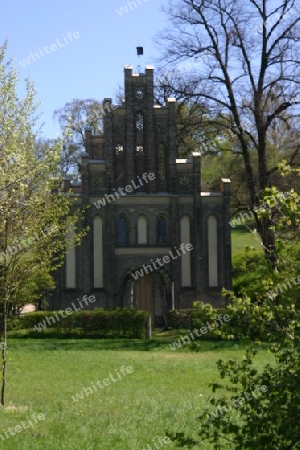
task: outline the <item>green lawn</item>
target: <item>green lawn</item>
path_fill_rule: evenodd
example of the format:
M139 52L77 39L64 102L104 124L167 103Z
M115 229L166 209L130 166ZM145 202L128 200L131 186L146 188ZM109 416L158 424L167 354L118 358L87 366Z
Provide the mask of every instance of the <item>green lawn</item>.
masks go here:
M199 425L197 417L208 405L208 398L211 393L209 385L214 379L220 381L216 367L217 359L242 358L245 352L241 345L232 342L202 341L200 353L192 353L186 346L173 352L168 345L179 337L177 330L157 334L151 341L132 340L52 339L33 339L22 337L21 331L19 340L10 338L8 353L7 392L7 408L0 410L0 450L99 450L106 449L135 450L178 449L173 442L162 446L157 439L153 442L156 437L164 439L167 430L172 433L183 431L194 437ZM232 228L232 241L233 253L243 251L247 245L260 248L259 244L247 228ZM257 367L263 367L272 357L262 350L256 360ZM122 375L121 367L132 367L132 373ZM45 415L45 420L34 421L34 413ZM107 385L100 389L96 382L105 380ZM14 432L16 425L21 430L12 437L9 428ZM82 398L74 401L75 394L81 394ZM201 443L201 450L210 449ZM28 420L33 422L32 428Z
M261 239L259 236L255 236L250 230L250 229L255 226L250 224L246 226L242 225L231 229L232 254L240 253L245 251L246 246L252 247L255 249L263 250L261 243ZM287 245L286 250L288 253L292 251L295 252L300 252L300 243L296 241L291 240Z
M178 448L172 443L162 446L158 442L155 448L151 442L156 437L164 438L166 430L172 432L185 431L192 434L198 429L197 416L207 404L207 399L210 393L209 382L218 378L216 363L218 359L231 357L242 358L243 346L229 342L203 342L200 353L192 353L186 347L173 352L168 345L179 332L161 333L151 341L129 340L116 340L10 339L8 353L7 409L0 409L0 435L6 431L9 438L0 439L0 450L88 450L111 449L129 450L172 449ZM95 386L94 391L77 402L71 398L86 388ZM39 420L31 428L28 421L35 412L45 414L45 420ZM264 351L260 351L256 363L260 368L271 357ZM22 422L29 427L11 436L7 428L19 426ZM111 376L112 381L101 389L95 385L100 381ZM121 366L132 367L132 373L123 376L120 371Z
M256 249L261 249L262 251L262 247L260 243L261 241L262 240L258 236L254 236L254 235L249 229L244 226L239 226L235 228L232 228L231 232L232 252L233 254L239 252L245 251L245 247L248 246L252 247Z

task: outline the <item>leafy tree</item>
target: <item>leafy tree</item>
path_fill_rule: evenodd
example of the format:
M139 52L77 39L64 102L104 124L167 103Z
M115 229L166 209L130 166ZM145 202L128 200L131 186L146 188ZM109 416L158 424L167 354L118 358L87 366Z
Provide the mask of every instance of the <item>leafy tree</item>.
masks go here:
M299 8L295 0L281 0L275 3L267 0L254 1L228 0L179 0L169 3L167 10L172 26L159 39L165 49L162 58L165 64L178 65L185 61L195 61L195 70L190 69L175 85L174 89L184 98L197 100L209 114L209 120L205 122L214 124L233 136L238 145L242 155L249 198L250 209L254 213L257 229L262 239L266 256L274 268L276 264L276 242L267 217L259 217L255 212L261 201L264 190L272 184L272 175L277 168L269 154L274 129L284 123L287 135L293 123L299 137L299 126L294 124L300 99L299 38L299 25L300 21ZM297 141L289 141L291 157L290 162L294 163L299 152L299 145ZM278 151L277 144L274 140L273 152Z
M267 188L263 200L266 206L258 214L273 219L274 213L280 216L274 222L274 233L282 243L279 253L279 263L276 271L270 271L269 276L265 275L258 290L257 302L246 297L238 298L231 294L227 311L231 318L227 333L245 338L253 338L242 361L231 359L227 361L219 360L217 365L221 378L227 381L226 387L227 395L223 391L224 386L215 381L211 382L213 391L200 417L199 439L190 438L179 432L172 438L180 448L186 444L188 449L200 444L210 443L214 449L257 450L264 449L295 450L300 449L300 314L299 306L300 288L298 257L291 258L290 234L299 233L300 209L300 197L293 189L286 193ZM273 363L267 364L261 371L254 367L254 359L259 343L258 339L264 339L265 345L274 357ZM289 166L281 166L285 178L293 169ZM221 390L219 395L213 393ZM285 259L289 252L289 260ZM256 336L257 342L252 342ZM293 171L300 174L299 170Z
M189 103L181 101L176 103L176 141L177 153L178 157L188 157L192 151L198 151L201 144L204 140L203 131L199 125L202 120L203 112L197 103Z
M94 134L102 132L104 115L110 113L114 106L104 101L100 102L94 99L73 99L72 101L68 102L61 108L54 111L54 118L58 120L63 133L64 143L62 148L63 158L63 170L65 174L71 171L76 173L78 168L78 160L81 153L86 147L85 136L85 129L91 129Z
M62 129L66 131L73 140L75 142L84 147L85 147L85 128L91 128L94 134L102 130L102 119L103 115L102 104L98 101L94 99L88 99L84 100L80 99L74 99L70 102L67 102L63 107L54 111L54 116L58 121Z
M26 80L26 96L19 98L17 92L18 76L10 61L6 61L7 42L0 47L0 219L0 304L3 314L1 332L3 339L1 343L2 355L2 375L1 404L5 406L7 327L7 318L10 311L18 309L30 295L36 296L37 287L51 287L48 274L62 263L66 249L66 235L69 230L74 230L75 234L73 245L79 242L82 233L75 231L80 214L76 209L75 198L61 191L62 176L59 167L61 156L61 143L43 149L42 157L37 149L34 132L37 118L37 107L34 88L30 81Z
M55 287L55 283L53 277L46 267L36 268L36 270L27 277L27 272L25 269L25 275L23 280L20 279L20 288L12 294L9 307L13 317L20 315L25 305L30 303L34 305L37 310L44 308L48 305L47 296L51 294Z
M154 101L160 106L164 106L167 98L171 97L176 99L176 144L178 157L188 157L192 151L199 151L202 155L218 153L218 147L216 137L218 130L216 126L207 122L205 127L203 125L206 120L206 111L204 107L196 101L191 99L187 100L184 95L180 92L179 85L185 73L180 69L174 69L167 71L163 68L159 68L155 83Z

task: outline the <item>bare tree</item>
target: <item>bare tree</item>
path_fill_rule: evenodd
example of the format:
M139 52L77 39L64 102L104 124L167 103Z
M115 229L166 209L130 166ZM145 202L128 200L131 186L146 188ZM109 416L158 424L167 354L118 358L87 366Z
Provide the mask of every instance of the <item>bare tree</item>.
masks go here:
M281 0L277 2L268 0L179 0L170 1L166 11L171 20L170 28L160 35L159 41L164 48L162 60L170 66L180 66L186 61L191 61L184 82L180 82L174 89L187 99L196 99L210 113L210 122L230 133L237 141L243 158L250 205L255 217L257 229L262 239L267 258L274 266L276 262L275 236L267 219L258 217L256 210L259 206L264 189L271 184L272 175L277 169L268 156L268 143L275 125L283 123L287 130L299 113L300 91L299 38L300 8L295 0ZM294 141L293 150L289 149L293 164L300 148Z

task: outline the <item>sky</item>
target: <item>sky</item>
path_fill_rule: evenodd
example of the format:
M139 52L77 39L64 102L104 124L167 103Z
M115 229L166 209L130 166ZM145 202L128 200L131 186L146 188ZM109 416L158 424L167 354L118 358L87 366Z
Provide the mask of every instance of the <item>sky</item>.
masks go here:
M133 65L135 70L140 63L143 72L146 65L157 65L160 50L153 40L167 24L167 16L160 10L167 0L27 0L0 0L0 45L8 38L7 58L13 58L13 63L19 73L19 93L24 94L24 79L28 77L36 83L37 99L41 101L42 122L44 123L42 134L44 138L56 138L60 133L60 127L53 117L53 112L75 98L83 99L92 98L99 100L106 98L115 98L119 86L123 86L123 71L125 65ZM139 59L136 53L136 46L144 46L144 55Z

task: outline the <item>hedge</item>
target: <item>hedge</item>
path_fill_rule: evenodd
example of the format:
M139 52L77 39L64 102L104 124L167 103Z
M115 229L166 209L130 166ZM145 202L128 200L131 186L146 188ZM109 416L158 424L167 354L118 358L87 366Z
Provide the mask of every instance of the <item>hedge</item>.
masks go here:
M207 322L214 329L210 330L207 326L207 332L201 336L201 339L206 338L210 339L215 338L227 338L227 333L225 332L226 324L221 326L221 322L217 320L219 315L229 315L226 309L215 309L209 304L202 303L198 302L196 309L188 310L177 310L169 311L168 318L168 325L173 328L182 329L187 329L190 331L206 326ZM214 320L218 324L218 328L214 324Z
M229 305L225 308L221 309L214 309L210 304L198 303L196 308L191 310L177 310L169 311L168 318L168 323L171 327L181 329L186 329L190 331L204 327L208 328L206 333L201 335L201 339L210 339L214 338L223 339L239 339L248 338L252 340L258 339L263 341L272 340L274 335L274 329L278 326L284 328L286 323L294 321L297 314L297 310L287 310L281 305L266 304L260 305L253 303L247 306L247 302L240 299L233 305ZM223 319L225 315L229 316L226 323ZM222 318L222 325L218 316ZM218 328L213 324L217 322ZM206 327L208 323L211 327Z
M80 335L86 337L92 336L117 338L121 337L132 338L146 338L147 334L147 319L149 316L149 312L132 309L124 309L104 310L96 309L92 311L77 311L63 318L58 311L38 311L26 314L17 319L9 319L8 324L9 330L26 330L31 331L37 335Z

